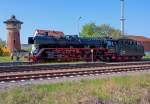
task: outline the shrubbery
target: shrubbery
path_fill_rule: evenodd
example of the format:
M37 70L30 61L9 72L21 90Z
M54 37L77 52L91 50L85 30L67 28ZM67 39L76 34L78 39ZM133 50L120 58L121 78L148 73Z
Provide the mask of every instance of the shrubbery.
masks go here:
M9 50L4 46L6 46L6 42L1 39L0 40L0 56L8 56L10 54Z
M8 56L10 53L8 49L4 47L0 47L0 56Z
M10 51L5 47L3 48L1 48L1 56L8 56L10 53Z

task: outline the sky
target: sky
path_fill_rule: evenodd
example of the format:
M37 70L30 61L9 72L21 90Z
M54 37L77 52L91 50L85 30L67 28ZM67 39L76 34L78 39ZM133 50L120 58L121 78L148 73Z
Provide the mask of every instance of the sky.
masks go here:
M0 0L0 37L4 40L8 39L7 38L7 32L5 24L3 22L11 17L11 15L15 15L17 19L23 22L22 28L20 32L21 34L21 43L26 43L27 45L27 41L28 37L33 36L34 33L36 29L46 29L59 31L63 31L65 34L70 35L74 35L78 34L78 23L79 25L79 29L81 32L81 29L84 24L93 22L97 24L98 25L106 23L118 29L120 29L120 0ZM125 16L126 20L125 25L125 32L128 34L138 35L142 35L148 37L150 37L150 12L149 14L150 8L150 0L125 0ZM78 18L81 16L82 17L78 22Z

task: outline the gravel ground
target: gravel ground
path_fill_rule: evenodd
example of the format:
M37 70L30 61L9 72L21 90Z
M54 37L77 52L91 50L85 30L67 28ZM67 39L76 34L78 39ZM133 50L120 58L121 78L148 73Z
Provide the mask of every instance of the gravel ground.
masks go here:
M8 90L6 89L18 86L29 86L34 84L38 85L36 84L42 84L55 83L59 83L65 81L78 81L82 79L90 79L105 78L114 76L118 76L133 75L145 74L149 73L150 75L150 70L146 71L142 71L130 72L112 73L114 74L111 73L103 74L98 75L100 74L95 75L91 75L77 76L75 77L73 76L60 78L58 77L51 79L46 78L44 79L40 79L32 80L34 79L29 80L25 80L14 82L15 81L7 82L0 82L0 90Z

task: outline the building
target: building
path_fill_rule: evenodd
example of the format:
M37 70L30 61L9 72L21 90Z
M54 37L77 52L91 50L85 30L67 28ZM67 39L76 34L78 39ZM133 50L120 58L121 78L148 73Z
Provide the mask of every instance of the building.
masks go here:
M13 52L20 51L21 49L20 38L20 34L21 24L22 24L24 23L16 19L17 18L13 15L12 17L11 15L11 18L3 22L7 25L6 26L8 31L7 40L7 46L8 50L12 53Z
M130 39L131 39L141 42L143 44L145 51L146 52L150 52L150 38L149 38L142 36L137 36L131 35L127 37Z
M43 35L54 36L59 37L64 36L64 33L60 31L48 30L43 30L37 29L35 32L34 36L39 35Z

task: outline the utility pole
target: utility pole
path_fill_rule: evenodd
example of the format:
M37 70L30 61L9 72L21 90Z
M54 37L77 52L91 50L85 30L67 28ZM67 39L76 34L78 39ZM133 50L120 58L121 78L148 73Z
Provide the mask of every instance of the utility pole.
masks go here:
M124 27L125 23L124 12L124 1L126 0L120 0L121 2L121 20L120 18L121 24L121 32L124 37L125 34L125 25Z

